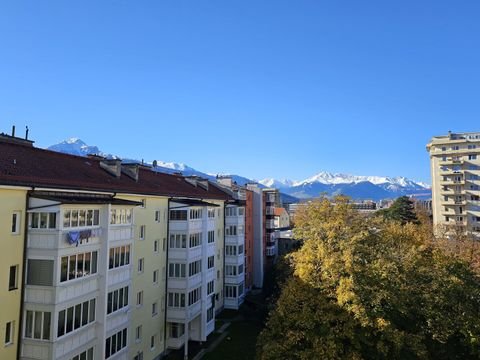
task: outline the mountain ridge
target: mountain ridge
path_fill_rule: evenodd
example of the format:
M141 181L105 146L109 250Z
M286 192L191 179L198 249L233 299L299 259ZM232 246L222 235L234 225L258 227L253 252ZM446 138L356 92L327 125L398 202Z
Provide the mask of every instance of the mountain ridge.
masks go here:
M215 181L218 176L229 176L240 185L252 182L258 183L261 187L274 187L293 198L305 199L319 196L325 194L332 196L339 194L347 195L355 199L365 199L378 200L406 195L411 195L421 197L430 197L430 185L414 181L405 177L369 176L334 173L322 171L309 178L299 181L288 179L279 180L274 178L268 178L258 181L238 175L217 173L215 174L202 172L183 163L169 162L156 160L155 171L170 173L179 172L186 176L196 175ZM76 136L46 148L50 150L80 156L86 156L90 154L95 154L109 158L122 158L118 156L106 153L100 150L98 146L90 146ZM129 162L139 162L138 160L123 158L122 159Z

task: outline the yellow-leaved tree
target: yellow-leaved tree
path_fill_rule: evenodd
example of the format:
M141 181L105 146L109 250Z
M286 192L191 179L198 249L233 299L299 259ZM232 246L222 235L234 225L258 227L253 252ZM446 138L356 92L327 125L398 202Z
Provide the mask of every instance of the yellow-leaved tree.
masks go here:
M303 248L290 256L294 275L287 281L258 341L258 357L265 360L274 359L478 359L480 355L480 280L469 262L458 256L453 256L433 240L430 226L416 222L408 223L376 217L368 217L351 208L346 198L339 197L332 202L325 198L308 205L296 215L295 236L304 240Z

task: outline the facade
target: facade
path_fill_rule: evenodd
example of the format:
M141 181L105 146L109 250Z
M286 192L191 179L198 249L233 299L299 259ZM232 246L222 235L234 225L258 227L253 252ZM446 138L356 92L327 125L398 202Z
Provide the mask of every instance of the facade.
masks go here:
M272 265L278 255L278 247L277 234L275 231L275 207L279 207L279 193L277 189L263 189L263 215L265 227L264 234L264 238L263 243L265 250L264 254L265 264Z
M22 280L23 276L24 241L26 209L26 200L27 188L6 186L0 186L0 197L1 201L0 212L0 237L2 244L2 250L0 253L0 299L2 306L0 313L0 338L2 342L0 345L0 359L16 359L18 351L21 305L23 284Z
M254 183L245 185L250 192L252 201L251 202L251 206L246 206L248 211L251 207L251 212L253 220L252 235L253 240L252 263L253 270L252 285L255 288L262 288L263 286L265 261L264 226L265 223L263 210L264 206L264 200L262 190L257 184Z
M5 283L1 291L4 308L0 316L4 345L0 350L0 359L81 359L158 359L171 348L178 348L190 341L204 341L214 327L215 314L226 306L225 282L225 205L236 200L205 180L157 173L143 166L95 157L85 158L33 148L32 143L0 135L0 168L9 170L0 173L0 222L5 251L2 260Z
M432 204L433 222L438 232L444 229L448 232L453 229L465 232L476 238L480 237L480 133L455 133L449 132L448 135L433 137L427 146L427 150L430 154L432 183Z
M277 229L282 229L289 228L290 226L290 217L288 213L285 208L281 207L275 207L274 212L275 217L274 218L274 227Z
M253 285L253 274L254 270L253 263L254 241L254 229L253 206L253 191L245 189L245 195L246 199L245 208L245 287L246 291L251 290Z

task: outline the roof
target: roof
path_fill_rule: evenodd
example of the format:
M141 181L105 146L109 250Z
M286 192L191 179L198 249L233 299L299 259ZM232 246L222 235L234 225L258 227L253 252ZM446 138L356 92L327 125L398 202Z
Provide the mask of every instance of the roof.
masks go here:
M186 199L176 198L171 200L177 203L182 204L189 206L204 206L215 207L219 207L219 205L203 201L194 199ZM179 207L183 207L185 206L181 206Z
M138 181L124 174L118 177L113 176L100 166L101 159L89 158L60 153L28 146L0 141L0 185L6 185L36 187L120 193L138 194L177 197L224 200L229 200L231 197L213 185L206 189L200 186L196 186L187 182L183 176L160 173L143 167L139 168Z
M126 205L139 206L143 203L134 201L119 198L115 198L112 196L100 196L92 194L87 194L87 197L83 194L73 193L40 193L34 192L30 195L36 198L54 201L63 204L103 204L122 205Z
M288 215L287 211L283 208L275 207L274 210L274 215L277 216Z

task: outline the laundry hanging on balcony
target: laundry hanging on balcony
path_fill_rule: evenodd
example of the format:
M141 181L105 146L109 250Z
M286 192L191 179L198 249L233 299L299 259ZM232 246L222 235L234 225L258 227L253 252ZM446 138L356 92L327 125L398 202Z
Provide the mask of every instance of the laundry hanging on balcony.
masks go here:
M84 230L80 231L79 238L80 236L80 241L85 240L89 241L87 240L92 236L92 232L89 228L89 230Z
M80 240L80 231L71 231L66 234L67 240L69 244L77 244L77 247Z

